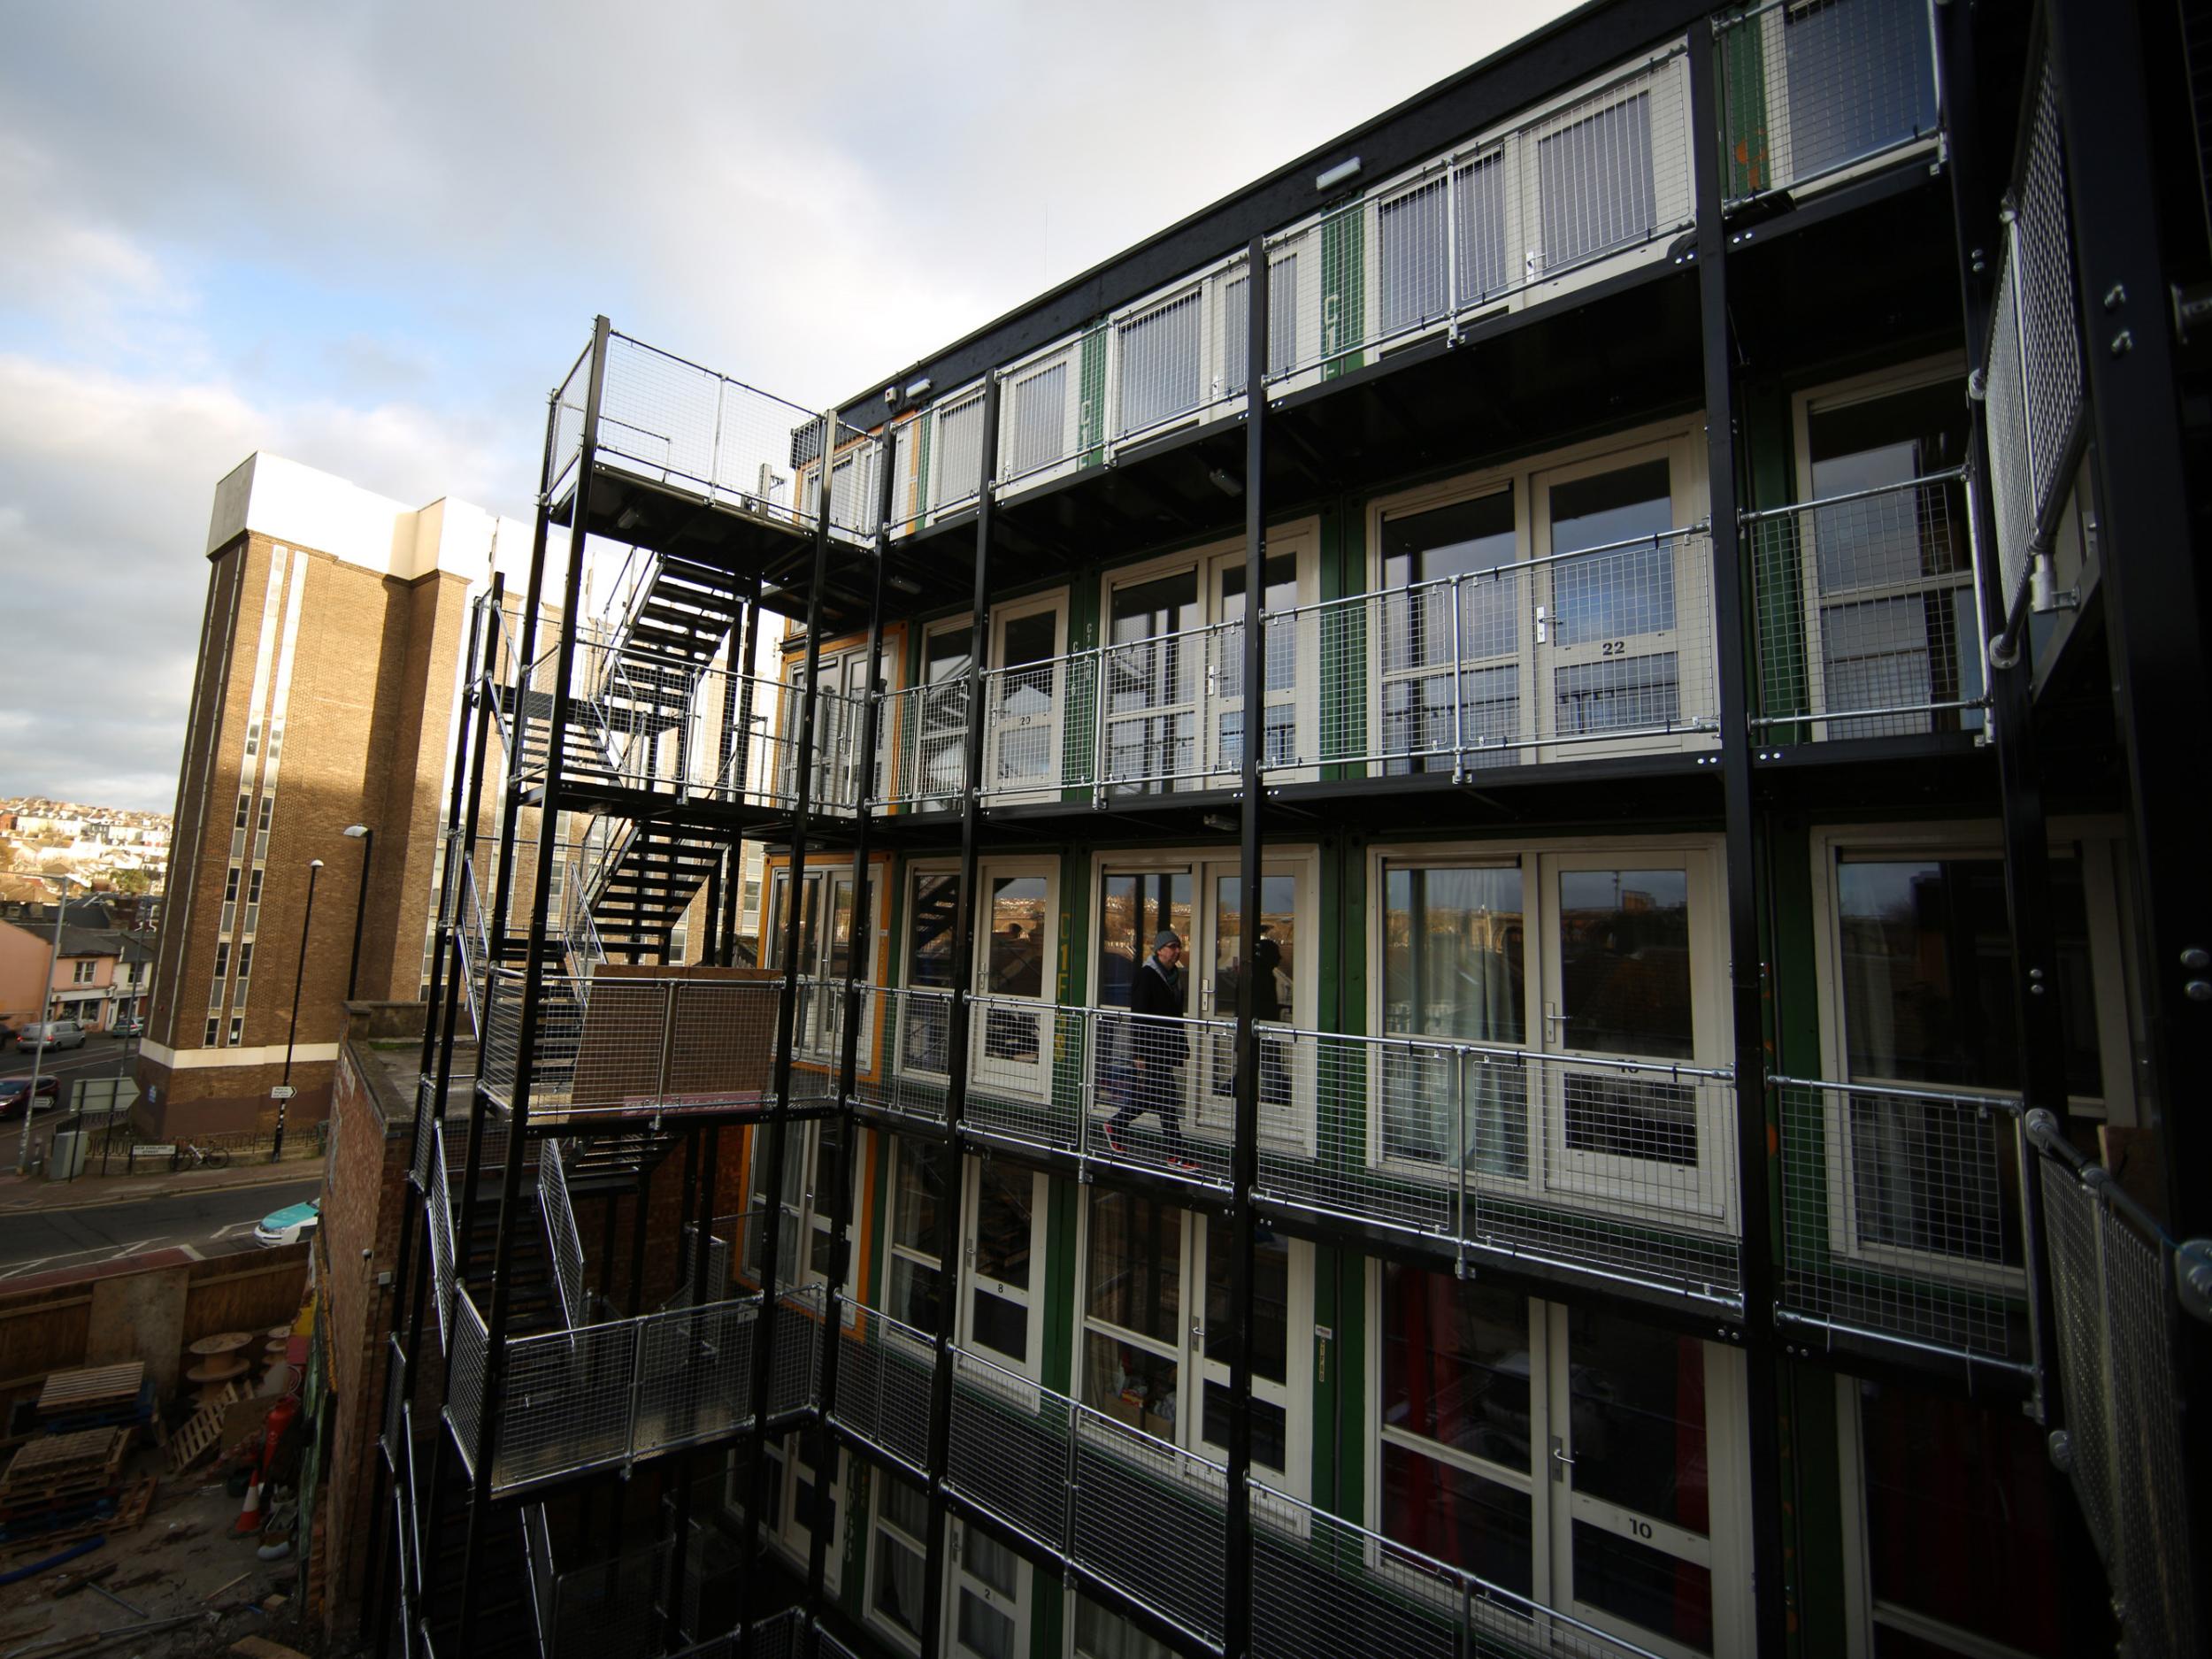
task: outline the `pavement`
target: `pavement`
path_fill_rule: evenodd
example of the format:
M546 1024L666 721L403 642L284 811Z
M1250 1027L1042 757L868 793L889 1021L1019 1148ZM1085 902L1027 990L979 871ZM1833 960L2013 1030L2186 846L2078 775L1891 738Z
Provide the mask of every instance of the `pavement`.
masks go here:
M277 1209L315 1196L321 1186L319 1169L284 1166L281 1174L265 1165L255 1169L201 1171L155 1180L142 1179L61 1184L34 1182L42 1201L58 1194L63 1202L0 1201L0 1292L19 1280L164 1251L178 1251L187 1259L202 1259L258 1248L252 1236L254 1225ZM84 1192L88 1187L102 1189L96 1196Z

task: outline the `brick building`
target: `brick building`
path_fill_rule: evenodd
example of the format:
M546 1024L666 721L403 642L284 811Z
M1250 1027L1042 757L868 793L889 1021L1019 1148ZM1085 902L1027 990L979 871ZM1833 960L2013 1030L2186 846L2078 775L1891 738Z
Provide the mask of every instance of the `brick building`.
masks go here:
M437 810L447 770L468 593L527 544L527 529L450 498L414 510L298 464L257 453L218 485L206 548L210 576L176 800L173 877L157 963L157 995L137 1072L149 1126L160 1134L247 1128L274 1110L269 1092L283 1075L290 1038L296 1121L319 1119L326 1103L359 914L357 994L371 1000L418 995L437 855ZM289 1029L312 864L320 859L296 1033ZM349 826L366 826L373 837L346 838Z

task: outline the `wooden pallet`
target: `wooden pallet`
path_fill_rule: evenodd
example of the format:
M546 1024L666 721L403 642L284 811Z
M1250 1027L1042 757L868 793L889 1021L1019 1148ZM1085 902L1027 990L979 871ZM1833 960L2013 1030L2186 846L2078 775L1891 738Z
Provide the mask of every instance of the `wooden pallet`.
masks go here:
M220 1440L229 1407L245 1396L238 1382L226 1383L221 1391L202 1405L169 1441L170 1465L173 1474L183 1472Z
M127 1427L103 1427L34 1440L20 1448L0 1479L0 1511L18 1511L33 1507L49 1507L77 1499L103 1494L113 1487L130 1443L132 1430Z
M50 1550L53 1546L77 1541L86 1538L129 1530L141 1524L150 1506L157 1485L157 1477L149 1475L130 1485L114 1502L111 1513L94 1512L53 1528L12 1533L0 1541L0 1555Z
M35 1409L40 1417L73 1415L136 1403L145 1381L144 1362L134 1361L114 1365L57 1371L48 1376Z

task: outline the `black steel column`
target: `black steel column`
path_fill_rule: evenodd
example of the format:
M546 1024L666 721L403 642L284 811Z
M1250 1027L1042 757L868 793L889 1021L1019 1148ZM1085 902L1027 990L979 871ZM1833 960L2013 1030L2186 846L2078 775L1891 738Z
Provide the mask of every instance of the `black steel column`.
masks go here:
M1775 1322L1776 1293L1761 944L1757 917L1757 831L1751 764L1747 625L1739 543L1734 389L1727 291L1727 245L1719 165L1723 128L1717 84L1717 49L1709 26L1701 21L1688 37L1707 442L1711 547L1725 824L1732 1052L1737 1098L1736 1151L1751 1503L1751 1540L1757 1652L1780 1655L1787 1645L1790 1589L1784 1568L1784 1515Z
M1262 766L1264 743L1265 418L1271 288L1265 239L1256 236L1249 244L1246 292L1248 296L1245 489L1245 595L1241 657L1240 843L1241 907L1234 1039L1236 1061L1231 1157L1230 1413L1224 1574L1225 1655L1238 1659L1252 1651L1251 1401L1254 1374L1251 1323L1256 1273L1256 1242L1252 1191L1256 1183L1260 1048L1253 1015L1257 940L1263 901L1262 852Z
M2011 996L2017 1030L2017 1056L2024 1109L2045 1109L2068 1122L2064 1037L2057 993L2057 949L2051 908L2048 836L2033 730L2033 668L2024 614L2020 620L2020 647L2003 662L1982 641L1998 769L2008 919L2013 941ZM1987 190L1970 10L1955 3L1936 7L1939 83L1949 163L1970 383L1982 385L1992 305L1990 285L1999 266L2002 236ZM2042 1193L2023 1141L2021 1198L2035 1334L2033 1416L2047 1424L2061 1408L2053 1286L2041 1263ZM2005 633L2007 607L1997 549L1985 402L1972 398L1965 493L1978 588L1989 626Z
M480 1559L496 1455L515 1240L520 1227L521 1183L536 1038L541 1010L547 925L557 815L581 599L581 585L610 329L604 316L595 319L588 383L549 710L543 787L517 1041L517 1067L508 1121L492 1279L472 1498L468 1526L459 1639L464 1652L472 1644L482 1578ZM478 1167L487 1097L480 1084L471 1125L470 1173Z
M2050 45L2057 65L2097 467L2102 590L2116 711L2127 772L2147 1069L2140 1080L2164 1169L2166 1223L2178 1239L2212 1235L2212 1116L2197 1098L2212 1070L2212 861L2207 857L2200 758L2212 722L2212 680L2205 654L2208 595L2181 434L2177 370L2156 178L2175 159L2156 145L2145 111L2150 94L2136 8L2049 0ZM2181 1394L2200 1407L2183 1415L2185 1477L2194 1539L2212 1538L2212 1325L2180 1319Z
M731 779L730 751L733 744L736 751L736 772L731 789L732 804L742 807L750 790L754 750L751 731L754 700L754 668L758 647L760 583L757 578L751 583L741 628L733 627L728 641L731 706L726 708L722 777ZM745 837L741 827L728 848L720 964L733 965L741 921L745 860Z
M821 1346L817 1369L820 1409L816 1422L813 1464L818 1483L833 1481L839 1446L826 1421L833 1405L841 1347L841 1297L849 1267L849 1232L859 1127L850 1110L856 1079L859 1043L874 936L870 855L872 815L868 803L873 788L881 707L882 621L892 503L892 429L887 419L881 441L880 495L868 627L866 693L860 734L859 785L852 869L853 930L842 995L844 1015L836 1087L837 1115L821 1125L825 1137L834 1125L841 1150L834 1188L831 1195L831 1267L825 1290ZM806 1606L810 1620L820 1617L828 1547L827 1528L811 1525Z
M434 1080L427 1111L418 1083L407 1176L401 1184L397 1254L392 1274L387 1338L396 1339L410 1302L409 1279L415 1262L416 1192L413 1179L425 1135L441 1133L443 1110L442 1071L449 1064L453 1018L449 1010L440 1018L447 997L458 1001L459 987L446 984L446 956L450 946L450 929L439 919L440 939L432 956L419 1077ZM472 780L480 778L485 711L478 684L478 667L485 629L482 606L472 605L460 680L469 705L477 708L475 742L472 750L468 718L461 719L441 851L444 862L440 902L442 914L449 914L457 896L460 820L465 798L472 798ZM359 1632L366 1636L373 1621L377 1659L387 1651L390 1622L376 1594L391 1539L380 1520L373 1520ZM411 1392L423 1298L419 1291L412 1298L414 1333L395 1359L388 1340L385 1356L387 1417L392 1391ZM380 1458L373 1472L370 1515L380 1517L386 1494L386 1471ZM503 593L501 577L494 572L489 603L495 608Z
M762 1164L767 1211L763 1218L761 1257L762 1303L755 1327L751 1394L755 1426L750 1439L752 1463L745 1522L741 1582L750 1590L758 1576L761 1525L769 1499L766 1446L772 1385L782 1179L786 1156L799 987L799 960L803 937L803 884L812 799L813 750L818 699L822 594L828 570L833 489L832 470L836 427L834 416L824 416L820 426L818 508L805 622L806 639L800 726L793 764L795 788L783 938L783 976L772 1065L773 1099L764 1126L756 1133L756 1145L766 1141ZM743 1645L749 1651L753 1624L749 1609L743 1628Z
M979 865L984 709L989 637L989 565L995 515L1001 382L995 372L986 382L972 600L971 691L964 744L960 861L953 941L943 1182L946 1195L941 1221L938 1315L926 1459L929 1481L922 1659L937 1659L943 1623L948 1517L941 1482L949 1460L952 1379L951 1353L958 1309L965 1168L960 1137L969 1080L975 920Z

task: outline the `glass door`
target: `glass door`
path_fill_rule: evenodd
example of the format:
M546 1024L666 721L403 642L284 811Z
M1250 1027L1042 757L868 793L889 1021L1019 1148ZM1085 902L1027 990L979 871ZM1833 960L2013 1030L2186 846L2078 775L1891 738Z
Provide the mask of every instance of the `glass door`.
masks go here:
M1105 872L1101 879L1094 1001L1103 1014L1097 1023L1094 1042L1094 1109L1109 1116L1135 1101L1148 1112L1162 1102L1180 1114L1187 1112L1192 1094L1192 1068L1202 1063L1202 1055L1189 1055L1179 1074L1148 1079L1141 1094L1129 1020L1115 1016L1129 1008L1136 978L1152 955L1152 941L1162 930L1172 931L1189 946L1193 917L1194 866ZM1159 1132L1156 1118L1140 1117L1134 1125L1140 1135ZM1193 1008L1187 966L1182 973L1186 1016Z
M949 1650L965 1659L1022 1659L1029 1651L1029 1601L1030 1566L1012 1551L955 1518L949 1522L951 1591L946 1612Z
M1046 1212L1048 1183L1046 1176L1002 1158L981 1158L972 1163L968 1192L966 1297L960 1310L959 1342L1012 1371L1033 1377L1041 1357L1040 1301L1034 1283L1042 1252L1039 1224Z
M1234 1022L1243 944L1243 878L1236 864L1214 860L1202 866L1206 901L1189 951L1195 1013L1207 1019ZM1255 1020L1263 1026L1287 1027L1296 1020L1299 926L1305 886L1303 865L1264 868L1253 1005ZM1262 1031L1260 1058L1260 1129L1263 1143L1311 1152L1311 1079L1289 1031ZM1236 1059L1234 1029L1217 1029L1194 1034L1198 1128L1226 1137L1233 1129Z
M1272 1234L1256 1245L1251 1302L1240 1317L1253 1346L1252 1448L1254 1467L1262 1479L1302 1495L1305 1462L1299 1443L1306 1429L1302 1412L1295 1409L1290 1368L1292 1332L1310 1322L1310 1247ZM1203 1320L1194 1333L1197 1363L1190 1368L1201 1398L1187 1402L1184 1419L1201 1425L1199 1449L1217 1461L1227 1461L1231 1395L1231 1344L1240 1316L1232 1310L1231 1292L1233 1233L1228 1222L1217 1216L1191 1229L1202 1259L1194 1266L1194 1283L1203 1286Z
M1203 668L1204 636L1196 632L1202 620L1198 572L1189 569L1110 586L1107 641L1099 668L1104 751L1097 774L1101 782L1125 789L1172 787L1172 780L1194 774L1198 764L1198 699Z
M1206 569L1212 621L1221 625L1207 632L1204 686L1208 705L1206 771L1217 784L1225 783L1240 769L1246 718L1243 624L1248 615L1246 556L1240 549L1209 559ZM1285 768L1299 757L1300 730L1311 730L1311 718L1301 718L1301 703L1310 707L1316 687L1298 686L1294 619L1287 618L1264 629L1263 647L1262 765ZM1294 551L1271 552L1264 561L1263 609L1272 616L1290 612L1299 604L1298 557Z
M1686 718L1709 718L1709 606L1704 578L1694 555L1704 543L1668 534L1695 517L1686 499L1687 446L1676 443L1540 474L1533 481L1536 549L1550 561L1536 566L1533 584L1540 731L1555 741L1546 758L1585 759L1651 747L1647 734L1678 733Z
M1617 1208L1723 1217L1729 1137L1712 1089L1696 1079L1641 1067L1711 1065L1718 1053L1721 1029L1710 859L1700 851L1654 851L1626 854L1548 855L1540 861L1545 958L1541 1018L1543 1123L1548 1187Z
M1553 1583L1560 1604L1577 1616L1677 1659L1740 1650L1740 1597L1728 1529L1714 1520L1735 1513L1732 1438L1738 1398L1734 1357L1691 1336L1659 1330L1591 1306L1550 1307L1548 1479Z
M968 728L972 628L964 623L934 630L926 637L916 723L917 804L925 810L951 810L957 807L965 780L965 734Z
M1064 596L1057 594L1043 602L999 611L993 618L992 661L995 669L987 684L987 747L984 788L993 799L1046 799L1059 788L1067 667L1064 658Z
M1056 1032L1049 1004L1048 975L1056 947L1058 870L1050 861L987 862L980 871L980 944L976 953L976 994L983 999L972 1037L970 1064L972 1100L1011 1098L1033 1102L1049 1098Z
M849 867L805 870L802 878L799 956L799 1002L795 1025L795 1054L815 1065L835 1064L843 1023L844 987L852 941L854 887ZM782 968L789 899L788 871L780 869L772 872L770 912L772 918L764 955L769 968ZM863 980L872 977L864 964Z

